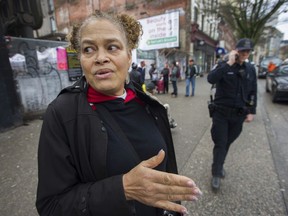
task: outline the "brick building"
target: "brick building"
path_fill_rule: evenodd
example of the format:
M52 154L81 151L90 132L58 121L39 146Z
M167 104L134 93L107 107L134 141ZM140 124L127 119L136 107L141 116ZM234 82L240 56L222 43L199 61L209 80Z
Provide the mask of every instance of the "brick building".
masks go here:
M41 35L41 29L36 32L39 37L64 40L72 24L80 21L97 9L112 13L127 13L139 20L161 15L177 11L179 12L179 44L175 47L163 48L148 50L137 50L136 61L146 60L149 66L152 62L156 64L159 69L163 68L165 62L170 62L176 60L184 72L188 58L194 58L201 72L208 72L214 63L215 55L215 49L218 45L218 23L215 15L207 13L208 9L218 4L218 0L207 1L199 0L161 0L157 1L147 0L53 0L42 0L42 8L48 6L49 10L44 9L44 17L49 17L51 29L51 34Z

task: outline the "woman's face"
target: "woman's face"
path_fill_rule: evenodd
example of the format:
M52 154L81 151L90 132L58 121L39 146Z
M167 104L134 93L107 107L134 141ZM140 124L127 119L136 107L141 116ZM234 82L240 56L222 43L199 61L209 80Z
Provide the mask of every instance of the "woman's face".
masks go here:
M124 85L128 70L132 60L130 51L127 47L124 33L121 33L117 26L106 20L92 20L82 28L80 36L80 62L86 78L89 84L97 91L106 95L117 96L124 94Z

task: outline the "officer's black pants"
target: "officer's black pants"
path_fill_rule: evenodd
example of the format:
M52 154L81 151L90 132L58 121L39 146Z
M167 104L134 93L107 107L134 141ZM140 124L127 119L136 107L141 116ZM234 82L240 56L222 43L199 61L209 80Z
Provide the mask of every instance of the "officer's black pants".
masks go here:
M221 170L222 172L224 162L228 152L230 146L236 139L240 134L242 130L243 123L246 117L246 115L238 115L236 114L226 115L215 110L212 117L213 122L212 124L211 133L212 139L214 143L213 154L212 175L215 176L221 176Z

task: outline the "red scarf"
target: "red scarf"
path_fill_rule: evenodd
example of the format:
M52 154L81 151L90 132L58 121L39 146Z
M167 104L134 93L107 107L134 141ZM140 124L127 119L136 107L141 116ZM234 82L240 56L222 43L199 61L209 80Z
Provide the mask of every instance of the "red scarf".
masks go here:
M87 99L89 103L99 103L103 102L117 99L118 97L113 96L109 96L98 92L90 86L88 88L87 95ZM136 98L136 94L132 89L128 88L126 89L125 89L127 94L126 97L124 101L124 103L126 103ZM92 105L93 110L95 110L96 109L95 105Z

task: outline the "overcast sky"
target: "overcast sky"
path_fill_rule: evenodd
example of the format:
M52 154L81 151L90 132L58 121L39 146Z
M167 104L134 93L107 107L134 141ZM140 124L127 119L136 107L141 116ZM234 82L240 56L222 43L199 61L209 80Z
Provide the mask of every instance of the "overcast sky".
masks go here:
M287 40L288 40L288 12L280 14L278 19L279 25L278 23L277 27L280 31L284 33L284 38L282 39Z

